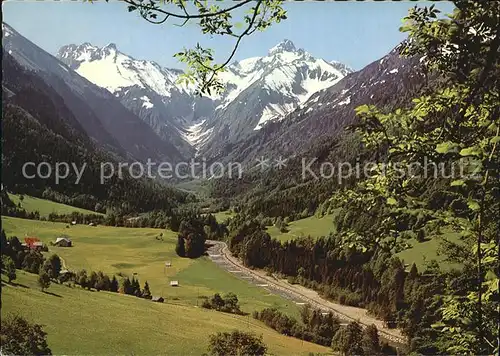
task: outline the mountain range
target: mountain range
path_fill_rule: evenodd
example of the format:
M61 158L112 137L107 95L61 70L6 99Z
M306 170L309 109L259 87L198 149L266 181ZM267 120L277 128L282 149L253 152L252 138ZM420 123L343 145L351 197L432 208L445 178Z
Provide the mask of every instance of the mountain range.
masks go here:
M396 100L390 93L410 91L422 81L417 60L401 58L395 50L356 73L343 63L316 58L286 39L269 50L266 56L249 58L230 64L219 76L226 89L220 94L209 97L196 95L195 88L177 83L182 70L166 68L153 61L137 59L122 52L112 43L100 48L89 43L64 45L53 57L3 22L4 41L3 47L22 67L35 72L60 95L80 126L96 144L120 157L132 159L176 162L200 155L210 160L237 160L245 163L265 153L291 156L306 151L316 142L335 136L355 120L354 107L368 103L381 104Z
M230 64L220 76L225 88L222 94L209 97L200 97L195 94L194 88L178 84L178 79L182 72L176 69L165 68L152 61L138 60L120 51L114 43L101 48L86 43L79 45L72 44L62 47L57 54L57 58L79 74L95 84L109 91L127 108L151 126L161 138L174 143L186 156L195 151L204 154L212 152L229 143L235 143L246 137L254 131L260 129L269 121L278 121L302 104L313 94L334 84L353 70L338 62L329 62L314 57L302 49L297 49L291 41L285 40L269 50L267 56L250 58Z

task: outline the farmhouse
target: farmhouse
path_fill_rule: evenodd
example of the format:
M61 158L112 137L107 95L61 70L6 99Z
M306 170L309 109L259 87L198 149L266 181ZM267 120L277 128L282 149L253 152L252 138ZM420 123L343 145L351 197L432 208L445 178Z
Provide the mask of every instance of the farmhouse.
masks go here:
M37 250L42 250L44 249L44 245L42 241L41 241L36 237L25 237L25 243L22 244L22 246L30 249Z
M54 244L55 246L64 247L71 247L72 245L72 241L68 238L70 237L64 236L62 236L57 238Z
M34 241L32 245L31 245L33 249L41 250L43 247L44 246L42 241L36 241L35 243Z
M179 282L176 280L174 281L170 281L170 286L174 286L175 287L179 286Z
M151 300L154 302L164 303L162 302L164 302L164 298L160 296L153 296Z

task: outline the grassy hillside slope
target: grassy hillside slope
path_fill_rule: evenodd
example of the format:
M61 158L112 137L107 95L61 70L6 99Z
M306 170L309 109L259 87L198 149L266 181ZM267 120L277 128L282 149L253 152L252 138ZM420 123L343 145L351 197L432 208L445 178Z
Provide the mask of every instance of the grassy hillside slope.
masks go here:
M266 290L252 285L222 270L205 257L197 259L180 258L175 254L176 233L166 230L146 228L122 228L103 226L92 227L84 225L77 225L66 228L66 224L6 217L2 217L2 226L8 236L16 235L20 240L26 235L38 237L47 244L63 234L68 235L75 246L70 248L49 246L49 253L56 253L63 258L66 267L72 270L85 269L89 271L102 271L109 274L122 273L131 277L135 272L142 285L147 279L153 295L160 295L168 300L191 306L201 304L198 297L222 293L233 292L239 297L242 310L250 313L254 310L269 307L274 307L298 317L298 308L293 302L277 296L269 294ZM180 285L176 288L169 285L170 280L178 280ZM172 267L165 267L165 262L171 262Z
M47 217L50 213L65 214L70 214L73 212L78 212L84 214L101 214L90 210L75 207L68 205L29 196L23 194L23 200L20 199L20 195L11 194L9 193L8 195L12 202L17 205L20 203L21 207L28 212L38 211L41 216Z
M48 342L54 354L90 354L95 355L116 354L165 355L199 355L206 351L208 343L208 335L217 331L228 331L236 329L262 334L271 354L278 355L306 355L311 352L318 353L329 353L327 348L281 335L248 316L237 316L203 309L191 306L166 303L162 304L130 296L105 292L91 292L75 287L71 288L65 285L52 284L47 293L42 293L36 284L37 276L17 270L18 277L16 286L8 285L2 278L2 318L11 313L19 313L34 322L43 324L48 336Z
M310 236L314 238L326 236L335 231L335 226L333 222L333 215L327 215L320 218L314 216L290 222L288 225L289 232L283 233L275 226L268 227L267 231L272 238L275 238L283 242L302 236Z

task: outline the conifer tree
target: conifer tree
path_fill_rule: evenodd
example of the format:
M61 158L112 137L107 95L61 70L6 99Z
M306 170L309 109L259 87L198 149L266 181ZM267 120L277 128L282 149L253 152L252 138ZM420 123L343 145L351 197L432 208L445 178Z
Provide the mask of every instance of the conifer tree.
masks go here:
M149 299L153 298L152 297L149 287L149 285L147 281L146 281L144 285L144 287L142 293L142 298Z
M130 279L127 277L122 280L122 288L121 286L122 293L127 294L133 294L132 289L132 285Z
M113 275L110 285L110 291L113 292L118 292L119 290L119 285L118 280L117 280L115 275Z

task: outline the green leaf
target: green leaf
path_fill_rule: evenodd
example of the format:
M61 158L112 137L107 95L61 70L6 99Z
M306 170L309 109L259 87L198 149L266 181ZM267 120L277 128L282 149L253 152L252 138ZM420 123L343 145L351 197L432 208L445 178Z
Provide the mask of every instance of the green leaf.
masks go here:
M456 149L457 145L458 144L448 141L446 142L445 142L437 144L435 151L439 153L445 154L452 151Z
M462 186L466 183L463 180L459 179L457 180L452 181L450 185L453 186Z
M480 205L479 204L476 200L472 199L469 199L467 204L468 204L469 209L476 211L480 209Z
M480 156L481 152L482 152L481 149L476 146L472 146L474 147L470 147L462 149L459 154L462 156Z
M433 328L441 328L445 326L446 325L442 322L438 322L433 324L430 326Z
M488 270L485 276L485 280L489 281L493 280L497 280L498 278L494 271L490 270Z
M500 142L500 136L496 136L492 138L491 138L490 142L492 143L490 144L495 144L499 142Z
M397 200L395 198L391 197L390 196L387 200L387 204L390 205L395 205L397 204Z

